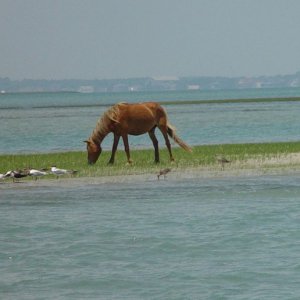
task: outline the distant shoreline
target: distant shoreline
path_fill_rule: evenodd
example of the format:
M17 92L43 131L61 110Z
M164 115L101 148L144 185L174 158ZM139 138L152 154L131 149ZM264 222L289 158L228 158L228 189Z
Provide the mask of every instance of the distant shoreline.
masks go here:
M20 80L0 77L0 81L1 91L6 92L46 92L67 91L87 93L98 92L134 92L179 91L217 90L234 89L259 89L282 88L300 88L300 71L293 74L245 77L247 76L228 77L218 76L173 76L151 77L147 76L143 77L127 78L87 79L31 79L25 78Z
M300 102L300 97L272 97L268 98L251 98L231 99L201 100L166 100L158 101L154 100L154 102L159 102L162 106L175 105L203 105L224 104L247 103L260 103L283 102ZM112 103L99 103L95 104L70 104L66 105L64 104L60 105L54 104L56 105L35 105L31 106L31 109L55 108L59 107L60 108L73 108L90 107L88 108L95 107L108 107L112 105ZM24 106L8 106L6 107L1 107L1 109L22 109ZM54 94L57 92L46 92L42 94ZM16 93L8 93L5 95L14 94L18 94ZM76 92L69 92L72 93L79 94ZM39 94L37 92L33 94ZM65 93L70 93L68 92L62 92ZM30 94L29 92L25 94Z
M260 166L244 167L241 168L229 167L222 170L216 166L212 168L201 168L173 169L164 179L163 175L158 181L157 172L151 171L142 174L116 175L73 177L64 176L58 179L52 178L44 178L36 180L32 178L23 179L17 182L14 182L10 179L0 182L0 189L16 189L44 187L65 188L80 187L107 184L125 184L149 182L159 185L166 181L212 180L242 178L247 178L263 176L300 176L300 164L298 159L296 167L291 161L291 166L270 165L267 167Z
M183 101L185 100L171 101L160 101L160 104L165 105L175 105L196 104L218 104L239 103L253 103L274 102L300 102L300 97L272 97L270 98L252 98L234 99L214 100L189 100Z

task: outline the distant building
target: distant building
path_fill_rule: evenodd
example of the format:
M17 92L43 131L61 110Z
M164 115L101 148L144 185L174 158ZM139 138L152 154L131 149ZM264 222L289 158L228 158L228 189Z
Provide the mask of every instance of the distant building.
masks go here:
M154 80L159 81L177 81L180 79L176 76L156 76L151 78Z
M78 90L79 93L93 93L94 91L94 87L92 86L80 86Z
M200 86L198 85L188 85L187 88L189 90L199 90L200 88Z
M290 84L290 87L299 87L300 85L300 83L299 79L297 79L293 80Z
M139 90L138 86L131 86L127 89L131 92L134 92Z

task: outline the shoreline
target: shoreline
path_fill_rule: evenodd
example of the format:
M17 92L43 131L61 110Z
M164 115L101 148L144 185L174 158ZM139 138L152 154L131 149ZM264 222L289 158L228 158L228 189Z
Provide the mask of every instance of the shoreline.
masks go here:
M101 184L157 181L157 175L161 169L171 168L171 172L167 176L167 180L185 180L218 178L267 175L296 174L300 171L300 142L283 142L279 143L237 144L206 145L193 147L193 153L187 153L178 147L174 148L175 162L170 162L166 148L161 150L161 164L153 164L153 149L139 150L133 150L132 155L134 162L131 166L126 165L126 156L121 150L114 166L106 165L110 155L110 151L103 152L101 159L93 166L86 165L86 152L71 152L40 154L6 155L0 155L1 173L5 173L9 170L23 170L27 168L39 169L48 168L52 165L56 165L60 168L79 171L74 177L62 176L58 179L53 175L48 175L37 180L26 177L19 183L14 183L10 177L0 181L0 189L23 187L62 186L78 186ZM230 163L223 163L220 158L228 159ZM160 181L164 180L162 175Z
M164 106L173 105L206 105L225 104L248 103L261 103L284 102L300 102L300 96L271 96L269 97L263 97L257 98L253 97L243 98L236 98L214 99L209 99L211 100L205 99L200 100L192 99L194 100L188 99L184 100L180 99L174 100L152 100L160 103L160 104ZM61 108L74 108L91 107L89 108L98 107L110 107L115 103L106 102L101 103L96 103L74 104L63 104L57 105L59 104L51 105L53 104L41 105L37 105L31 106L31 109L38 109ZM19 109L24 107L16 105L14 106L4 106L0 109ZM50 94L55 94L55 92L50 92ZM35 94L30 92L27 94ZM35 93L40 94L40 91ZM9 94L14 94L12 93L6 93Z
M160 184L164 182L170 182L194 180L210 180L227 179L268 176L300 176L300 155L298 153L282 160L278 159L274 163L274 158L267 160L262 163L257 160L253 160L245 161L226 166L223 170L219 165L184 168L177 168L173 169L167 175L165 179L162 175L158 181L156 172L151 171L143 173L114 175L91 176L73 177L64 176L57 179L56 178L28 179L13 182L10 178L0 182L0 190L8 189L55 188L64 188L81 187L110 184L124 184L152 182L156 184Z

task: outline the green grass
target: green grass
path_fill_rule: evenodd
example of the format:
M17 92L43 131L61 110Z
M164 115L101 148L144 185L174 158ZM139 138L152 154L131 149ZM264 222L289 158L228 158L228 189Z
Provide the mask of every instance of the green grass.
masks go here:
M300 102L300 97L281 97L283 98L277 97L273 97L275 98L261 98L231 99L210 100L185 100L165 101L160 101L160 104L165 105L178 105L197 104L199 105L204 104L214 104L243 103L259 103L280 102Z
M233 162L237 161L242 162L250 158L254 158L265 159L277 157L291 153L295 153L300 152L300 142L280 142L278 143L228 144L195 146L192 153L188 153L180 148L173 148L173 154L176 161L171 163L166 149L160 149L161 162L158 164L154 164L154 153L153 149L141 150L131 150L131 156L133 160L133 165L126 165L126 156L123 150L119 150L116 155L116 160L114 165L107 165L110 155L110 151L104 151L95 165L91 166L87 165L87 157L86 152L68 152L40 154L12 155L0 155L0 174L10 170L21 170L25 168L37 168L35 169L49 168L53 165L62 168L78 170L78 177L95 176L107 176L122 175L139 174L155 172L162 168L169 167L176 169L186 169L206 167L218 167L216 156L224 156Z
M212 104L210 105L218 104L222 104L249 103L260 103L283 102L300 102L300 97L275 97L271 98L250 98L232 99L228 99L198 100L185 100L159 101L160 104L165 106L172 105L187 105L191 104L195 105ZM78 107L109 107L113 104L109 103L100 103L96 104L70 104L66 107L80 108ZM49 108L54 108L57 106L51 106L50 104ZM36 106L34 107L38 107L40 106Z

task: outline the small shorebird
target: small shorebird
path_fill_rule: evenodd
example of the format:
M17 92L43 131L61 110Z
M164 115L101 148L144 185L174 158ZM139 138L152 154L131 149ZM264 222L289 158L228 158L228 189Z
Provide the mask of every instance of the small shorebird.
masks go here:
M28 176L28 175L19 171L8 171L5 175L5 176L13 178L13 182L15 182L15 179L20 179L24 177Z
M57 168L56 166L52 166L51 169L51 173L57 176L57 178L62 175L69 174L75 174L78 172L75 170L70 170Z
M0 174L0 179L1 181L11 176L9 175L11 174L6 174L8 173L4 174Z
M48 173L44 171L40 170L32 169L26 169L24 170L26 174L35 178L36 181L38 177L42 177L43 176L48 175Z
M231 161L222 156L223 157L216 157L217 161L221 164L222 168L223 171L226 163L227 164L231 162Z
M157 175L158 181L161 175L162 176L163 175L165 180L167 173L168 173L172 170L170 168L166 168L161 170L160 170L158 174Z

